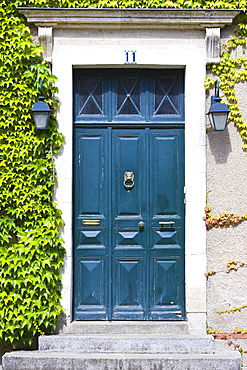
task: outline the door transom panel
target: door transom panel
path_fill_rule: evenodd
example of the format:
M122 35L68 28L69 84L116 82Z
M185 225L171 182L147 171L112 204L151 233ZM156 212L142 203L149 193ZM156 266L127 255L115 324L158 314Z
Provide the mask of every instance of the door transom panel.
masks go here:
M158 122L162 123L169 122L184 123L184 105L183 70L162 71L138 70L115 70L103 71L99 70L92 72L92 70L74 70L75 84L74 115L75 123L91 121L95 124L102 122L117 122L121 121L142 122Z

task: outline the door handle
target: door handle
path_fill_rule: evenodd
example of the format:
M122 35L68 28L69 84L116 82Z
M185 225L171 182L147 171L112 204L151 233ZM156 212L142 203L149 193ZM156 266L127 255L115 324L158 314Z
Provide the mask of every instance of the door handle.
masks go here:
M138 225L140 228L144 228L145 224L143 221L140 221L138 224Z
M159 222L159 226L160 224L162 228L163 226L168 225L172 227L175 223L176 222L171 221L165 222L161 221L163 222Z

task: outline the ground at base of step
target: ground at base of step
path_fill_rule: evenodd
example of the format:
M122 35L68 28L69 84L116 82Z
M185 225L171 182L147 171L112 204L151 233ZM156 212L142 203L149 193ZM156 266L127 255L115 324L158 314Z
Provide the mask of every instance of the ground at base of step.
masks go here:
M10 354L4 354L3 361L4 368L10 370L29 369L36 369L37 361L40 361L40 369L53 369L57 368L64 369L71 368L95 369L96 362L99 366L97 368L102 369L109 365L109 369L126 368L140 369L157 368L168 369L168 365L175 369L181 369L181 361L186 368L197 369L200 361L201 369L227 370L240 370L240 354L232 352L219 352L212 354L149 354L145 353L125 354L120 353L108 354L95 353L91 354L85 353L62 352L39 351L33 351L29 353L25 351L17 351ZM50 366L52 362L56 363L56 367ZM163 365L161 366L161 361Z

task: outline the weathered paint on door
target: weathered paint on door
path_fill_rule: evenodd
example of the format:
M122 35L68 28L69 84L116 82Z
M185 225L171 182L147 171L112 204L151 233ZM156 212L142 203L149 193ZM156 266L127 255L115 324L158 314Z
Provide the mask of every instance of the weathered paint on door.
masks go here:
M166 128L136 127L135 120L130 127L123 128L112 125L91 128L75 127L74 136L74 288L74 318L78 320L180 320L185 318L184 303L184 138L184 129L175 127Z

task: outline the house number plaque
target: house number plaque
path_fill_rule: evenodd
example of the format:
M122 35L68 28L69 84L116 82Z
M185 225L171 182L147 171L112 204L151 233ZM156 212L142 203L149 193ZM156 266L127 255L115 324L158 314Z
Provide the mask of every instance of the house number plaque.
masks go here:
M136 64L136 51L129 50L131 51L124 51L125 55L125 64Z

